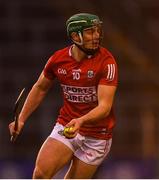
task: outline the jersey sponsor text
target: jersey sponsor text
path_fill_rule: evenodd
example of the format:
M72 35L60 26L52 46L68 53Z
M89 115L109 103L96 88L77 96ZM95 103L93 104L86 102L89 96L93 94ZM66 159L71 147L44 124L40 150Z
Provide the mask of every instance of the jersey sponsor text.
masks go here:
M80 103L86 103L93 102L97 101L97 94L96 87L94 86L86 87L70 86L62 84L61 87L62 85L63 92L66 99L71 102Z

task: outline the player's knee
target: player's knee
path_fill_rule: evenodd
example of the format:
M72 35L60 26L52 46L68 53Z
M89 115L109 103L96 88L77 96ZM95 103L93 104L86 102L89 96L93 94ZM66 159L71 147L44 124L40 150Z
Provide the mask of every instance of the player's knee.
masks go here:
M35 168L33 174L33 179L43 179L44 178L44 174L42 170L40 168L36 167Z
M33 179L50 179L51 178L51 174L50 176L48 172L46 172L38 167L35 167L33 174Z

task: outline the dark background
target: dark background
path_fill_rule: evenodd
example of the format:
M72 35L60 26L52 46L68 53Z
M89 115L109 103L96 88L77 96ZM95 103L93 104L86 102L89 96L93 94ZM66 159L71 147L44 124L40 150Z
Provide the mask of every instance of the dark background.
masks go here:
M62 104L59 86L57 82L49 93L44 101L29 119L26 124L22 133L15 144L11 144L8 126L12 119L12 113L14 102L24 86L28 92L37 79L49 57L57 50L66 46L71 43L67 39L65 23L68 18L74 14L82 12L86 12L96 14L101 18L104 23L104 39L103 46L107 47L112 53L116 59L119 67L119 84L115 102L115 108L117 120L111 151L108 157L103 163L94 177L97 178L159 178L159 121L158 123L159 115L159 67L158 55L159 33L159 0L123 0L119 1L115 0L44 0L0 0L0 178L31 178L36 156L44 140L50 133L57 116L59 108ZM56 178L63 178L63 174L67 167L56 176Z

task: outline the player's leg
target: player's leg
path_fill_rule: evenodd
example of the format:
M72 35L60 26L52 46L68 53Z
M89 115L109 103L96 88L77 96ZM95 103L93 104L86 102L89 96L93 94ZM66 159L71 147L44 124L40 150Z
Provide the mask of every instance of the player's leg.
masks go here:
M69 162L72 157L73 153L73 151L64 144L61 142L53 138L49 137L48 137L41 148L37 157L35 168L33 174L33 179L41 179L43 178L48 179L55 175L57 171L61 169L67 162Z
M68 171L65 176L65 179L91 179L96 171L98 167L99 166L87 164L82 161L76 157L74 157L70 167Z
M107 155L109 153L112 141L111 139L107 140L100 140L92 138L86 137L85 136L85 140L83 142L82 146L75 152L73 160L71 165L65 177L67 179L73 179L71 178L80 179L88 179L92 178L98 167L100 165Z

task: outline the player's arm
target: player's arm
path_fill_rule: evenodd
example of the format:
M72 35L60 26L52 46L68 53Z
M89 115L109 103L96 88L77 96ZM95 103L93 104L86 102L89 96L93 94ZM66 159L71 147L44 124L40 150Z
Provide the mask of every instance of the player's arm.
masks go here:
M48 91L52 85L53 84L53 80L50 80L43 75L45 74L42 73L37 81L33 86L26 99L23 107L20 113L19 118L19 122L18 133L17 131L18 135L20 131L24 124L27 119L32 113L40 104L46 95ZM14 122L11 122L9 126L11 134L13 133Z
M48 79L48 78L45 77L43 73L42 73L37 81L33 86L30 92L29 93L27 98L25 102L19 117L20 118L19 120L23 122L27 121L26 120L30 115L39 105L42 101L46 95L48 91L52 85L53 81Z
M78 130L82 125L86 124L95 123L108 116L112 107L114 96L115 96L116 88L115 86L99 85L98 88L98 106L97 106L93 109L83 116L79 118L71 120L70 123L67 124L67 126L74 126L74 131Z
M115 86L99 85L98 88L98 106L91 110L90 112L83 116L78 119L82 122L82 124L92 123L96 123L96 121L98 121L108 116L112 107L114 97L116 89L116 87Z

